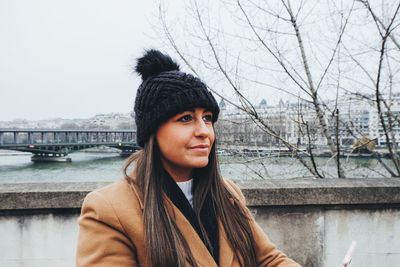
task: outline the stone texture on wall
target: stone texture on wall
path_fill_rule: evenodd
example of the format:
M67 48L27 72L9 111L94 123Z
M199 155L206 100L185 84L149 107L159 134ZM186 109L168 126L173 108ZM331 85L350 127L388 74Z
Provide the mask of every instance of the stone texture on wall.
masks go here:
M75 245L77 241L78 231L77 221L78 213L59 214L47 213L42 214L12 215L4 215L0 216L0 267L70 267L75 266Z
M389 208L379 207L369 208L365 207L353 209L349 208L333 208L304 206L300 207L289 206L278 208L262 207L252 208L256 220L276 245L291 257L305 266L335 267L340 266L348 248L353 240L358 243L350 267L376 266L397 267L400 260L400 208Z
M292 179L285 180L241 181L237 183L246 197L248 205L256 220L276 245L287 254L305 266L336 267L340 265L348 247L353 240L358 242L351 267L364 266L376 266L397 267L400 260L400 179L330 179L322 180ZM74 266L75 249L78 231L77 220L81 203L88 192L104 186L106 183L68 183L54 184L0 184L0 266L14 267L25 266Z

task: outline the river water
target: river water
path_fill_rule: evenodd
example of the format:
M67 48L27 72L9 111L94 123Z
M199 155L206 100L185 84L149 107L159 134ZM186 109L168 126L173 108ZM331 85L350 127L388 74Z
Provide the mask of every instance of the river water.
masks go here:
M72 163L35 163L31 162L30 158L32 154L20 152L0 150L0 183L30 183L53 182L69 182L114 181L123 176L122 171L122 166L127 158L120 157L118 153L98 153L78 152L72 153L68 156L72 159ZM250 179L270 179L307 177L311 177L309 172L299 163L297 159L288 157L275 158L265 158L261 160L251 157L246 159L230 156L220 156L220 164L222 176L233 180ZM366 177L373 178L388 176L388 174L379 163L376 159L342 159L342 163L346 171L346 176L352 178ZM319 171L325 173L327 177L335 177L335 165L333 161L326 158L318 158L317 161L318 166L322 166ZM390 160L385 160L386 163L392 166Z

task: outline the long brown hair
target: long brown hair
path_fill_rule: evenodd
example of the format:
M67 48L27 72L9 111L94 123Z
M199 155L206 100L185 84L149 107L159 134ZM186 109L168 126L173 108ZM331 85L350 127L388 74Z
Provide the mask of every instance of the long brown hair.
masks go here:
M153 266L176 266L181 267L186 266L186 260L193 266L198 266L185 239L172 218L164 204L161 183L156 181L162 177L163 167L161 163L159 150L154 135L152 135L142 149L128 158L124 166L124 172L127 180L137 185L143 195L144 209L143 213L144 219L147 252ZM209 161L206 167L193 170L193 176L196 180L196 185L193 195L193 208L199 223L201 231L206 238L206 242L211 245L200 219L200 211L205 201L207 194L211 194L214 205L214 212L221 221L233 250L241 266L257 266L257 259L254 244L254 238L251 229L248 215L245 209L226 187L218 169L218 161L214 143L209 156ZM135 180L127 174L127 170L133 162L137 162L134 170ZM234 200L233 205L230 199Z

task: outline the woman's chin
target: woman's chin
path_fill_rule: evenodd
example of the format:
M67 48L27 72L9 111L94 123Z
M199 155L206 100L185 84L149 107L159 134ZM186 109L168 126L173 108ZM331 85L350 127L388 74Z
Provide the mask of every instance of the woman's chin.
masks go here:
M208 157L205 159L199 159L193 162L193 168L202 168L207 166L208 164Z

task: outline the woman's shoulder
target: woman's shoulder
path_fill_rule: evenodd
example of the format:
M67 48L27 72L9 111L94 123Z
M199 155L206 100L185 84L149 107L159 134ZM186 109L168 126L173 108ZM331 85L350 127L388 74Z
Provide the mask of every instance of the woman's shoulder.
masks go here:
M239 187L232 181L230 179L224 178L223 178L226 187L230 193L240 201L243 203L245 203L245 198Z
M135 261L136 260L134 252L139 253L137 244L142 244L144 239L143 220L142 212L139 204L130 184L122 179L111 184L96 190L88 194L83 203L80 216L78 220L80 228L79 233L77 255L77 266L121 266L136 266Z
M120 200L121 198L125 198L130 196L132 191L129 184L126 179L122 178L112 183L97 189L89 193L86 197L86 198L91 197L94 195L96 195L101 198L105 200L103 201L111 202Z
M120 197L126 197L126 196L131 194L132 192L131 186L127 179L125 178L120 178L120 179L112 183L98 189L92 192L91 193L95 192L102 195L107 198L113 197L111 198Z
M96 212L98 216L106 214L109 215L112 213L116 214L119 218L121 216L123 217L129 214L141 212L142 208L141 201L139 197L131 184L124 178L122 178L115 182L106 186L91 192L86 196L82 206L82 212L87 209L92 210Z

